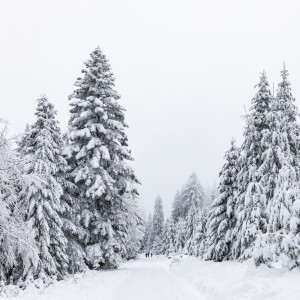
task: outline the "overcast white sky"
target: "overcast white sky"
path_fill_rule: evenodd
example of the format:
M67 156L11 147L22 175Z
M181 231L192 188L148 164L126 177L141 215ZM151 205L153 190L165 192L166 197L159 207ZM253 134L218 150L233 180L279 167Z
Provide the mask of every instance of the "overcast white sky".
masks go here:
M249 110L251 99L255 95L254 85L258 83L260 73L265 69L270 83L279 83L283 60L289 71L294 96L300 100L300 0L223 0L219 1L185 0L91 0L27 1L0 0L0 85L1 117L10 120L12 133L24 132L25 123L33 123L36 100L43 93L55 104L63 131L66 127L69 117L68 96L74 89L73 85L90 53L98 44L109 60L116 78L116 89L122 96L120 103L128 109L126 120L130 127L127 131L130 147L136 160L134 166L142 184L140 188L140 202L147 213L153 210L155 195L160 194L163 200L166 215L170 213L174 194L186 181L192 172L196 172L204 186L218 179L218 174L224 162L223 157L232 137L236 138L238 146L242 144L244 104Z

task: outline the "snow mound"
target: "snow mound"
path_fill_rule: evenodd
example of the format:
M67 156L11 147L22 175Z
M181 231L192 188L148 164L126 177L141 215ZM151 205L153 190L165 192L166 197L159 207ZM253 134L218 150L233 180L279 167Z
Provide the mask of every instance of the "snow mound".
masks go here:
M258 268L255 264L253 260L254 259L251 259L247 269L243 277L244 278L246 279L252 277L262 277L267 278L274 277L278 277L282 276L282 274L288 271L290 271L286 268L281 268L283 269L272 267L271 268L264 264L261 264Z
M278 300L286 299L293 300L299 299L300 287L299 283L300 273L300 269L289 271L285 268L279 269L273 267L271 268L264 265L258 267L251 261L246 263L242 263L230 261L224 262L203 261L192 257L183 256L178 263L172 265L169 270L175 275L181 277L183 281L189 284L205 297L202 299L217 300L248 300L252 299L259 300L263 300L267 299Z

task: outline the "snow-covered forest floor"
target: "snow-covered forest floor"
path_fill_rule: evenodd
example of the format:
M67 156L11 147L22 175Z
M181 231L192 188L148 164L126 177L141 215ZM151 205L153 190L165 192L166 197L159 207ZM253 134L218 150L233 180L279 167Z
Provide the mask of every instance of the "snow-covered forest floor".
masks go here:
M56 283L44 290L28 289L21 293L18 298L26 300L75 300L79 299L92 300L96 299L107 300L136 300L141 299L148 300L184 300L205 299L214 300L253 299L257 300L262 299L298 299L300 292L300 287L299 283L300 273L298 269L290 271L284 269L270 268L264 265L256 269L252 263L224 262L220 263L199 260L194 257L182 256L177 263L164 257L158 257L146 258L142 255L138 260L124 263L119 269L100 272L90 270L87 275L77 279L77 284L73 277Z

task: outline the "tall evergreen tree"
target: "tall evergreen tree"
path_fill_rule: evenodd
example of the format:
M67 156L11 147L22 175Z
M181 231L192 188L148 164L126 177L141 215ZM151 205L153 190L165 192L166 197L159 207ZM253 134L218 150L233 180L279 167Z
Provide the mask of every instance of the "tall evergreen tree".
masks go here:
M62 203L61 198L63 191L61 184L59 182L60 176L58 175L61 171L61 166L66 164L60 153L60 149L62 142L58 122L55 118L56 112L53 106L44 95L36 101L38 101L37 110L35 114L38 118L26 134L28 140L23 146L21 153L31 157L31 162L28 166L27 171L28 174L42 174L45 182L42 186L34 184L22 191L23 198L26 198L29 204L28 219L35 232L35 236L40 248L40 253L41 267L50 275L57 273L62 276L67 273L68 265L68 258L66 252L67 240L62 230L63 223L60 216L64 209Z
M207 225L207 250L205 254L205 259L212 259L216 261L221 261L229 258L229 256L231 245L231 233L236 223L235 208L235 198L238 187L237 177L239 170L238 160L240 155L240 150L236 147L234 139L231 142L231 148L226 152L225 157L226 161L220 173L219 196L214 201L209 211L209 219Z
M192 205L194 205L195 209L200 209L200 210L204 208L204 205L205 197L203 188L200 182L196 173L192 173L187 182L183 187L182 189L181 196L181 215L184 219L188 214L188 212Z
M236 210L238 215L238 219L235 227L233 231L235 241L233 247L233 257L237 258L242 255L245 250L252 244L260 230L264 233L266 230L265 225L267 216L264 211L265 207L260 207L259 219L259 230L256 226L257 219L251 217L257 208L250 205L263 195L265 190L261 190L261 186L259 183L263 175L259 169L263 163L263 154L268 146L262 143L265 133L269 128L269 124L267 117L271 109L271 105L273 98L269 89L269 84L265 72L262 72L260 79L260 83L257 85L258 91L252 101L250 112L246 117L246 127L244 133L245 140L241 148L243 155L241 155L239 162L241 169L238 176L238 184L239 186ZM249 228L257 228L257 232L252 232L250 237L247 234ZM257 197L253 193L258 192ZM246 201L246 195L248 195L248 201Z
M285 134L288 144L286 147L290 154L288 158L290 163L295 170L297 180L300 180L300 141L300 127L296 119L299 115L297 107L294 103L295 99L292 94L291 89L291 85L287 78L289 74L284 65L284 70L281 71L282 81L278 84L278 88L276 98L273 104L272 111L277 113L278 122L283 123L284 127L281 131Z
M160 254L162 246L162 236L164 224L164 217L162 200L160 196L158 195L155 201L154 211L153 218L153 229L154 239L153 248L156 254Z
M164 217L162 200L160 196L158 195L155 201L154 211L153 218L153 227L155 235L161 235L163 230Z
M296 122L296 117L298 114L291 91L290 84L287 79L288 73L285 69L281 72L282 80L277 91L277 95L272 104L272 110L268 117L270 128L264 142L268 147L264 155L266 159L261 168L264 173L264 183L270 215L268 225L268 233L261 236L256 244L254 258L257 264L264 263L269 264L273 257L280 256L282 259L283 265L292 268L300 264L298 259L297 261L299 243L298 241L298 224L294 222L295 216L299 213L293 209L300 196L299 191L299 126ZM265 256L268 251L272 254Z
M124 256L125 259L130 259L137 258L139 249L141 249L143 238L145 231L145 226L144 221L141 215L140 209L138 207L137 199L130 198L126 195L127 208L128 214L127 211L124 215L124 224L127 228L127 233L126 252Z
M288 70L281 71L282 81L279 83L276 97L272 102L270 107L271 109L267 116L268 128L265 129L264 136L262 143L266 149L262 156L264 163L260 166L259 170L262 175L262 183L264 186L269 208L273 207L274 192L279 171L282 167L282 160L284 156L283 152L288 151L290 155L289 159L292 167L295 168L297 178L300 179L299 156L299 126L296 122L296 118L298 114L297 108L294 103L295 99L292 94L290 84L287 79L288 75Z
M124 212L129 213L124 196L126 193L130 199L134 199L138 193L134 184L139 182L135 176L134 172L127 162L133 160L131 153L127 146L127 137L123 129L127 126L124 117L124 109L118 102L120 96L114 89L114 78L108 61L98 47L91 53L89 60L85 64L86 68L82 71L83 77L78 79L75 84L77 88L71 96L71 117L69 123L69 143L64 150L71 168L70 174L79 191L79 208L77 212L78 221L84 230L84 234L78 237L80 243L84 245L87 255L86 259L88 264L93 267L116 267L126 252L126 237L129 224L124 223Z
M291 92L290 82L287 80L288 72L285 68L281 72L282 80L278 86L277 95L272 107L272 119L270 119L272 127L273 144L270 143L270 149L276 149L277 153L276 159L278 167L276 177L277 181L274 180L276 185L276 188L270 196L270 206L271 214L269 222L269 232L280 232L284 231L285 236L290 231L289 227L289 223L293 202L296 200L294 194L290 191L294 190L299 180L299 154L300 145L299 142L299 126L296 122L296 118L298 114L297 108L294 103L295 99ZM280 173L278 170L280 167Z
M288 122L292 122L292 123L296 122L296 119L298 115L298 110L295 104L294 105L295 99L292 94L291 89L291 85L287 78L289 75L288 71L285 69L285 65L284 64L284 69L279 73L281 73L282 81L278 84L278 88L276 97L275 101L273 105L273 110L279 112L281 112L281 117L286 117L287 121ZM294 154L295 152L297 147L295 144L293 148L291 145L291 150ZM291 132L291 136L287 137L292 138L295 133ZM293 145L293 140L291 140L289 144ZM298 125L294 126L298 129Z

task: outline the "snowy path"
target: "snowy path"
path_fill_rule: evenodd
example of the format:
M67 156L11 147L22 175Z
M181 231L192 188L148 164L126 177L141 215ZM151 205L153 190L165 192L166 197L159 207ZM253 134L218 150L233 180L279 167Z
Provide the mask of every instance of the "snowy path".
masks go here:
M34 300L84 300L142 300L187 300L202 299L197 292L170 272L166 260L161 260L154 258L142 258L138 260L126 263L119 269L106 271L89 276L80 280L78 284L66 284L66 282L57 282L55 287L50 287L43 291L38 292L34 295L24 295L20 298Z
M107 298L112 300L122 299L127 300L131 299L133 300L137 299L150 300L175 300L179 299L183 300L188 299L190 300L199 299L199 296L188 286L181 281L175 276L169 273L166 264L154 258L150 258L146 259L141 259L122 271L127 271L127 275L118 287L112 298Z
M284 299L299 300L300 288L299 282L300 274L300 269L289 270L285 269L269 268L263 265L257 269L252 262L242 263L231 261L217 263L210 261L203 261L192 257L184 256L170 267L171 261L163 257L158 259L155 257L146 259L143 255L139 260L127 262L116 270L110 270L102 272L91 271L75 285L73 277L63 281L57 282L44 290L39 290L33 287L21 292L17 299L28 300L148 300L255 300L280 300Z

